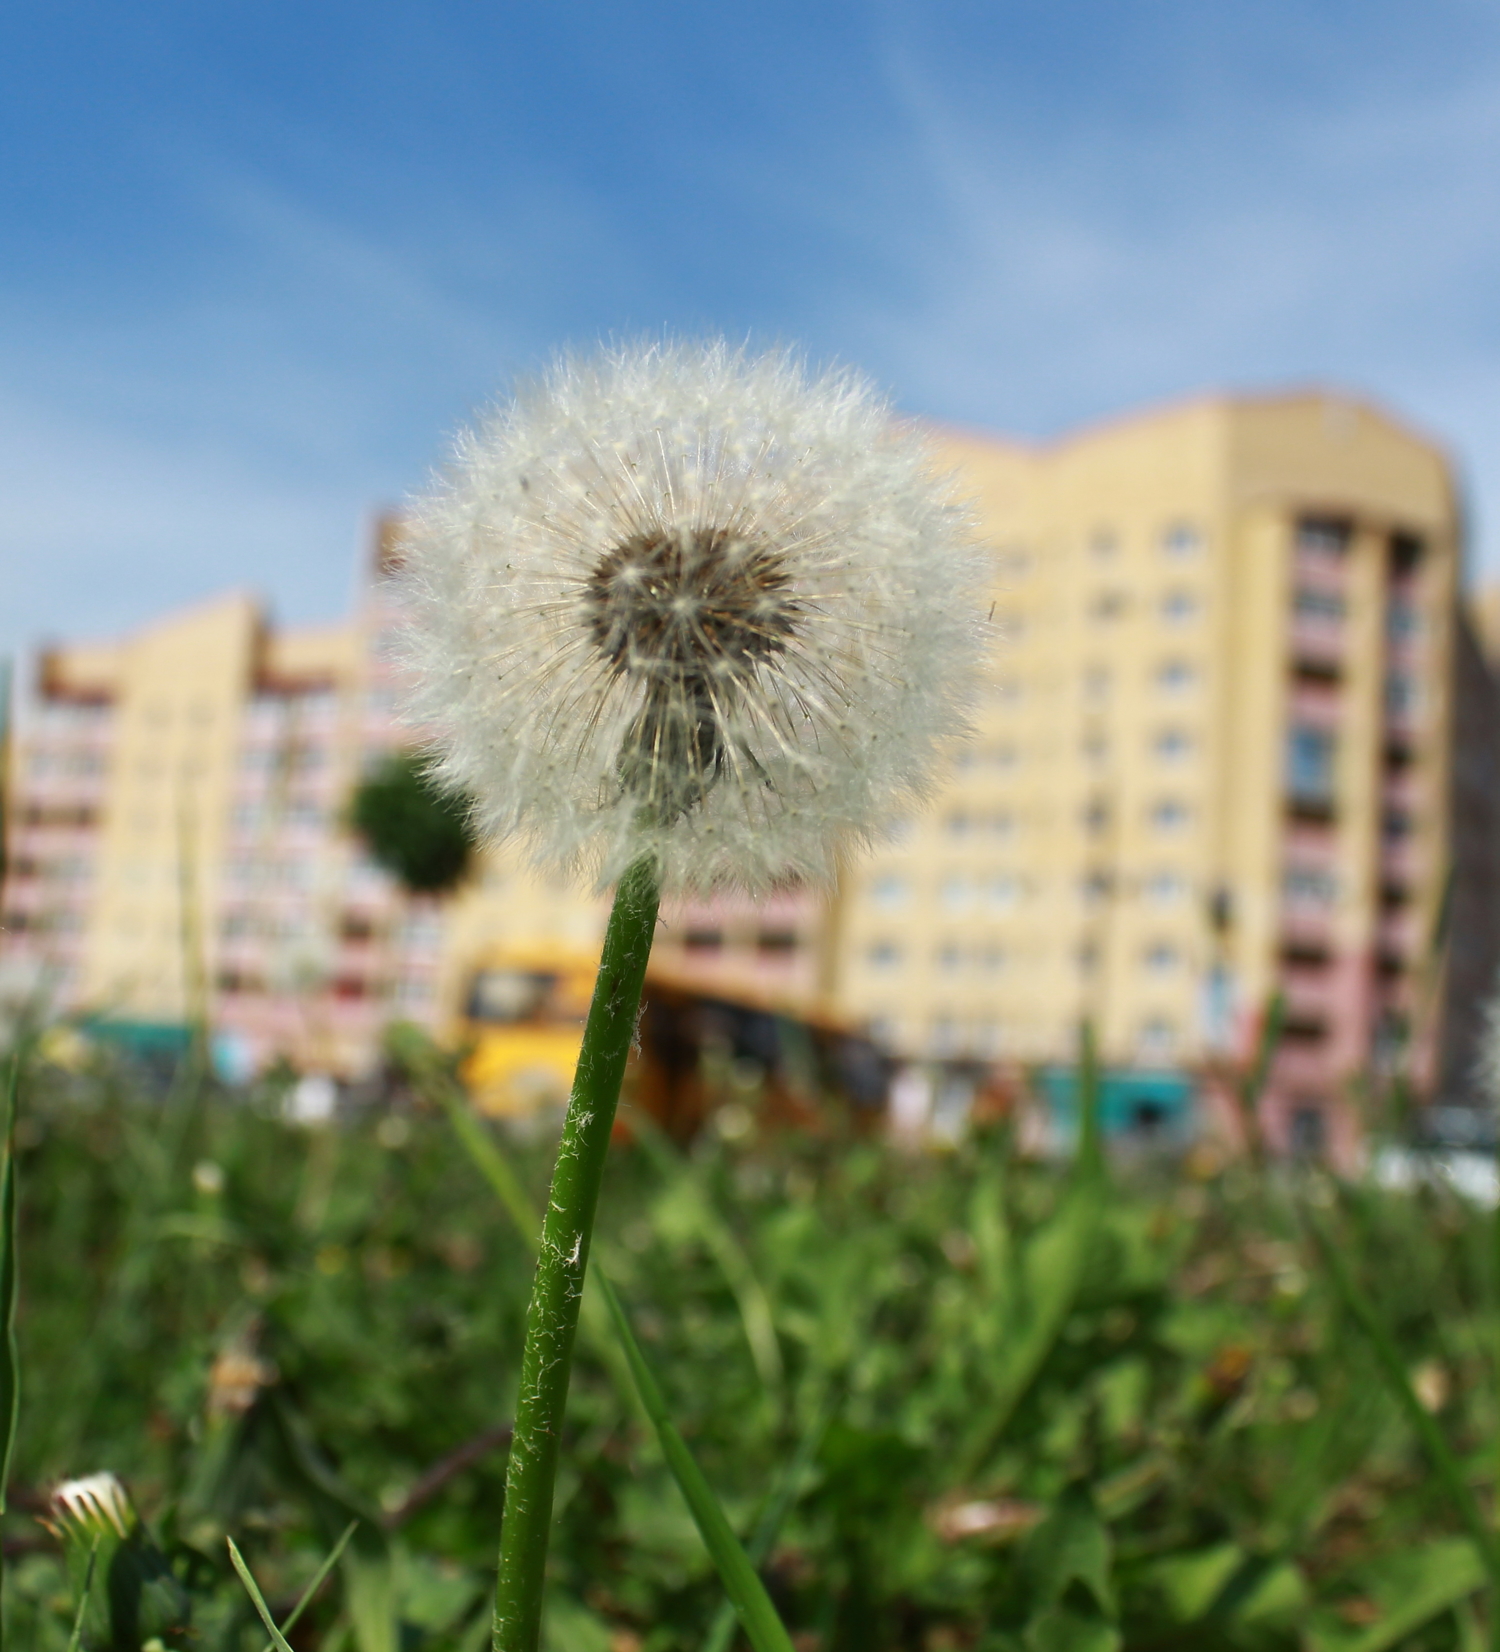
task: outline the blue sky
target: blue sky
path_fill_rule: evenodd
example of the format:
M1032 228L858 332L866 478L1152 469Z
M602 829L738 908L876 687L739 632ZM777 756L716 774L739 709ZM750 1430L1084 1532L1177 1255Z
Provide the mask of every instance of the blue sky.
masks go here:
M1185 391L1329 381L1378 398L1451 445L1470 487L1481 568L1500 572L1500 7L1468 2L1010 0L800 4L443 4L441 0L94 4L8 0L0 35L0 650L48 636L107 633L225 587L252 586L288 621L337 616L349 600L364 518L420 483L454 425L559 345L645 331L716 329L861 364L912 412L1034 437Z

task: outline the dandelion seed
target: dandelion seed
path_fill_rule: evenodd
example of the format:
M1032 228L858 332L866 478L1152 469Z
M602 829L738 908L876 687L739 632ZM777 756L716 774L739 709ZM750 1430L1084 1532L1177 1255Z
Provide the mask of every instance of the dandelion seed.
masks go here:
M873 832L926 785L939 739L957 732L978 652L984 563L968 512L914 430L898 424L864 379L844 371L813 375L786 352L756 357L713 343L613 350L592 359L567 358L458 445L452 467L413 511L402 572L413 721L432 732L435 776L475 799L476 824L491 837L521 836L536 859L611 882L644 853L653 853L667 887L762 886L789 875L826 882L841 849Z

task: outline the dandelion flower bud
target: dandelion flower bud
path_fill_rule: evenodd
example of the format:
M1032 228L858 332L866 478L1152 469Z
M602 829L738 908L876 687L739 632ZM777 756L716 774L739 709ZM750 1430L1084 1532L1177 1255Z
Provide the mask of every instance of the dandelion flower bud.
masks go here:
M897 423L866 381L847 370L812 375L789 353L753 356L718 343L617 349L589 359L566 358L458 443L452 466L413 508L399 580L408 615L409 716L431 736L435 778L473 798L477 828L491 837L522 836L535 859L611 881L644 852L654 853L667 887L762 886L785 877L828 881L839 849L868 836L924 788L939 740L957 732L979 648L979 592L986 573L969 513L915 431Z
M105 1471L67 1481L58 1486L51 1495L51 1510L59 1528L72 1528L89 1538L113 1536L124 1539L135 1524L135 1515L125 1488L113 1473Z

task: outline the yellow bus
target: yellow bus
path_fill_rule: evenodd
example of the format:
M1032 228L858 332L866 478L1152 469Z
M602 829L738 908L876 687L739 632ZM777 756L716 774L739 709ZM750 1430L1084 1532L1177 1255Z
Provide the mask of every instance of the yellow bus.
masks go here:
M676 1136L691 1137L719 1096L714 1073L732 1076L767 1121L815 1126L825 1101L835 1100L871 1124L884 1110L891 1071L889 1060L864 1034L838 1019L748 985L704 981L687 972L654 965L647 974L638 1050L627 1074L627 1094ZM477 1107L492 1116L520 1118L566 1104L597 969L596 957L555 948L497 950L481 959L469 977L458 1041L469 1051L460 1073Z

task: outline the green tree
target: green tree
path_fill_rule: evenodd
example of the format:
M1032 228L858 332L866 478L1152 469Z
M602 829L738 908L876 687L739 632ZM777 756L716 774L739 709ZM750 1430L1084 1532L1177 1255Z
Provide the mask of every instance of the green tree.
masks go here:
M465 799L436 789L423 771L420 761L409 754L398 754L389 758L356 789L351 808L351 825L365 840L374 859L400 879L409 890L419 893L439 893L453 888L465 876L476 848Z

